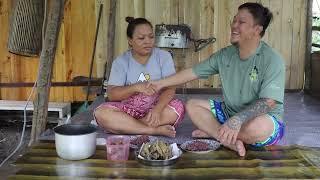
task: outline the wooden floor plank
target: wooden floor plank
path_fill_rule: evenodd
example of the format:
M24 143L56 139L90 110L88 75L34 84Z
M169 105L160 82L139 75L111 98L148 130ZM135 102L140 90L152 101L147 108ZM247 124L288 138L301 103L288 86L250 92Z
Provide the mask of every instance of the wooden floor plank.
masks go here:
M198 167L196 168L217 167L245 167L249 168L262 167L275 167L273 166L282 167L296 167L303 164L306 167L311 166L311 164L303 159L283 160L262 160L257 159L253 160L183 160L179 161L174 165L169 168L179 169L180 168L191 168ZM29 157L27 158L22 158L16 162L16 166L24 166L30 164L66 165L80 166L83 165L90 167L101 167L112 168L116 167L113 161L104 160L96 159L90 159L79 161L69 161L61 159L57 157ZM149 166L144 166L135 160L130 160L123 163L123 166L130 168L136 167L147 168Z
M161 167L145 168L113 168L99 167L77 166L59 166L43 164L24 164L22 170L17 173L19 175L30 175L53 176L69 176L78 177L101 178L147 178L156 179L160 178L171 177L182 179L188 179L209 178L211 179L224 178L279 178L283 177L290 178L313 178L320 177L320 172L318 168L313 166L309 167L269 167L247 168L243 168L239 167L235 168L224 167L206 168L196 168L198 167L183 169L174 169Z
M304 153L308 150L294 149L292 150L287 150L279 151L281 150L267 151L248 151L245 159L247 160L256 159L271 160L284 159L294 159L298 158L299 154ZM225 159L223 160L232 159L241 159L237 154L237 153L230 150L217 150L219 151L215 151L204 154L201 154L201 156L197 155L199 154L188 153L184 153L183 155L185 160L193 159L197 158L201 160L210 159ZM56 157L57 155L56 150L54 149L31 149L31 150L27 152L26 156L45 157ZM105 149L101 150L97 149L95 155L90 158L95 159L105 159L106 157L106 153Z
M115 162L106 160L106 152L104 146L98 146L95 154L88 159L77 161L72 161L64 160L58 157L53 142L38 143L34 146L14 164L20 169L15 175L10 176L10 179L78 179L107 178L134 179L221 179L237 179L241 178L248 179L268 178L272 179L277 178L302 178L306 179L311 178L320 178L320 149L316 148L307 148L299 146L281 147L274 146L262 149L249 149L244 159L240 157L234 152L221 147L219 150L204 154L184 153L175 165L160 167L145 166L136 160L134 151L130 151L130 156L128 161L120 162Z
M73 177L67 176L45 176L29 175L12 175L14 176L9 176L8 180L45 180L43 179L50 180L58 180L56 179L63 180L67 180L74 179ZM78 180L94 180L97 178L80 177L75 178Z

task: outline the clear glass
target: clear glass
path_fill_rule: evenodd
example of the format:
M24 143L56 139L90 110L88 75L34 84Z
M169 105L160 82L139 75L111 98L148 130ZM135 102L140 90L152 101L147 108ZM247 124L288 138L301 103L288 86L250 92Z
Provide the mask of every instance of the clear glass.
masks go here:
M112 136L107 137L106 144L107 155L107 159L110 160L115 161L128 160L129 154L129 150L130 138L127 136L116 135L112 135Z

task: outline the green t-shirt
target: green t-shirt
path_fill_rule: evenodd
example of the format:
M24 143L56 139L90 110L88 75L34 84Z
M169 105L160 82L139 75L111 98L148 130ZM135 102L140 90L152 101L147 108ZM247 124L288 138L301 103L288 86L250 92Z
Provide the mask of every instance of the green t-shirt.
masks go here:
M200 78L208 78L208 76L215 74L219 74L221 79L223 96L227 113L231 116L239 112L260 98L269 98L277 101L276 107L271 112L267 113L273 115L278 119L283 120L283 104L285 80L285 66L282 57L269 46L265 42L261 41L255 53L245 60L241 60L239 56L239 52L237 47L233 45L227 47L220 50L204 61L193 67L193 72Z

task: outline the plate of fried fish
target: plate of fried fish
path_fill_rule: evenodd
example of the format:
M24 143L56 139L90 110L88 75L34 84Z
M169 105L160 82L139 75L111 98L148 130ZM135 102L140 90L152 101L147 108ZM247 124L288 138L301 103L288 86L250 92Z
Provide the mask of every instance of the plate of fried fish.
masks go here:
M176 143L170 144L164 141L160 140L155 140L157 141L144 143L141 147L137 155L137 158L139 162L145 165L156 166L165 166L174 164L179 158L182 154L182 152L178 147Z

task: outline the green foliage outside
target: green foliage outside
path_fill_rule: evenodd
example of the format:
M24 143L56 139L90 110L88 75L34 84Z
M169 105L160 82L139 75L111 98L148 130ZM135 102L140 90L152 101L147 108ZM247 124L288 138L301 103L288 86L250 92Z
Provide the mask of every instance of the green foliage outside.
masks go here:
M312 43L320 45L320 31L313 31L312 34ZM312 26L316 26L320 27L320 17L314 17L313 20ZM314 47L312 47L312 51L314 52L315 51L320 51L320 48Z

